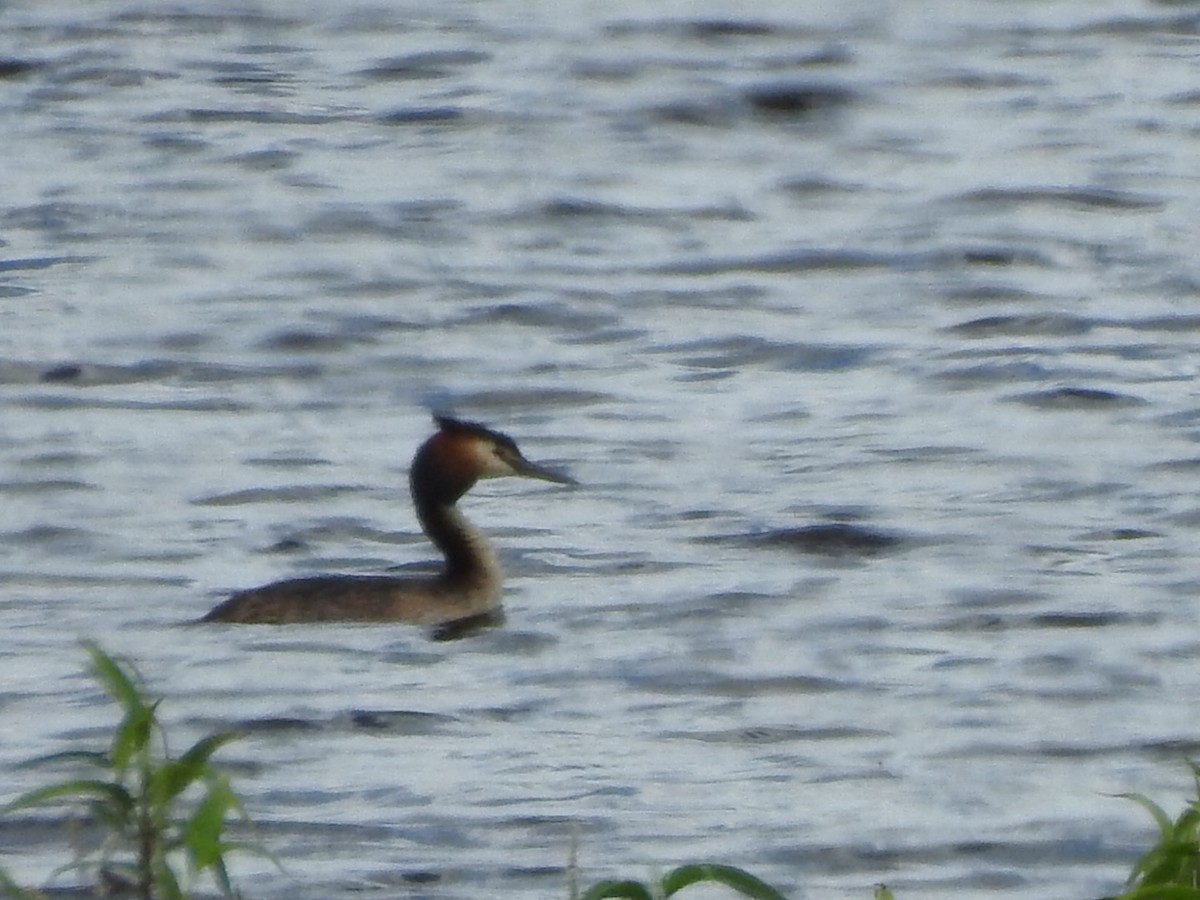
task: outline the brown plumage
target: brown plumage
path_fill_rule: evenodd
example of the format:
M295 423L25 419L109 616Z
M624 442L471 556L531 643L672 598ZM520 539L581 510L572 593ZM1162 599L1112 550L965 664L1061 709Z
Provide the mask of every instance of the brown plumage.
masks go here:
M503 576L496 553L484 535L466 519L454 504L480 479L508 476L523 476L565 484L575 483L571 478L527 461L510 437L479 424L435 416L439 430L419 448L410 470L410 491L423 530L442 553L445 561L441 573L430 577L355 575L323 575L282 581L236 593L205 615L200 621L253 624L286 624L306 622L359 621L441 624L484 616L499 609Z

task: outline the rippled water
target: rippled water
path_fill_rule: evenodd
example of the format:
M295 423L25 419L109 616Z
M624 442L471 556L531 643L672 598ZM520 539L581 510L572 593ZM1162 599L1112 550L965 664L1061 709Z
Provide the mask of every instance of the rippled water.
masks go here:
M903 898L1090 898L1114 891L1152 832L1144 813L1107 793L1143 790L1173 808L1188 786L1181 758L1196 751L1199 410L1194 382L1200 333L1196 163L1200 8L1190 3L755 3L742 5L469 3L42 3L0 8L0 90L6 163L0 181L0 487L2 662L0 764L14 793L42 777L13 764L103 734L113 715L83 671L82 637L137 660L182 742L205 730L241 726L250 736L222 753L286 875L248 859L237 870L251 897L561 897L573 829L585 881L705 858L746 866L797 897L863 897L884 880ZM378 572L429 558L404 493L407 459L429 430L427 407L450 408L514 434L530 457L572 470L581 487L489 483L464 504L498 541L509 575L506 627L447 644L405 627L181 628L232 589L310 571ZM0 825L5 867L33 879L63 860L58 823Z

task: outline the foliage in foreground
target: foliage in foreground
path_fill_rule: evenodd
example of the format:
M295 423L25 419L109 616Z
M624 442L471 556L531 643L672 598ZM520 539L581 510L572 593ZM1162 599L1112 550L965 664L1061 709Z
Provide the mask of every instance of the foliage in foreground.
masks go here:
M1173 821L1160 806L1141 794L1122 794L1118 796L1131 800L1144 808L1154 820L1160 832L1159 841L1135 863L1129 881L1129 891L1121 896L1120 900L1200 900L1200 766L1193 762L1189 762L1197 795Z
M245 813L226 776L209 761L214 752L238 735L224 732L201 738L176 759L171 757L158 711L160 699L148 699L131 664L113 659L95 644L87 644L93 676L124 713L106 749L62 752L32 760L29 765L70 763L87 771L90 777L75 778L30 791L3 808L3 813L49 805L69 805L81 808L89 820L104 829L104 840L97 850L85 853L56 872L76 870L87 874L102 893L132 892L141 900L182 900L186 893L179 877L179 858L186 860L188 889L206 872L225 897L236 896L224 861L227 851L246 849L265 852L256 847L227 842L224 831L231 812L246 821ZM0 872L0 884L10 890L15 887Z
M1128 881L1126 892L1111 900L1200 900L1200 765L1190 761L1196 796L1174 820L1161 807L1142 794L1118 794L1142 806L1154 820L1159 830L1159 840L1134 865ZM637 881L605 881L594 886L580 897L575 890L571 890L571 900L662 900L690 885L704 881L721 883L754 900L787 900L778 891L741 869L715 864L686 865L674 869L657 882L648 884ZM874 900L895 900L892 892L886 885L876 885ZM574 869L574 847L571 868Z
M754 900L787 900L783 895L751 874L735 867L717 864L692 864L678 867L669 872L656 882L648 884L634 880L604 881L593 886L582 895L582 900L657 900L670 897L684 888L697 883L710 882L723 884Z
M249 821L225 774L211 764L211 755L238 735L224 732L203 737L177 758L172 759L157 711L161 700L147 698L132 664L114 659L90 642L91 673L124 713L105 751L66 751L32 760L29 765L70 763L88 768L97 775L59 782L29 792L0 809L0 814L47 805L75 804L104 831L105 839L97 851L84 853L55 873L70 870L89 872L100 894L130 893L142 900L183 900L187 895L178 875L180 856L186 862L188 891L206 873L226 897L236 897L224 859L229 850L247 850L270 856L261 847L226 841L225 828L231 813ZM1200 900L1200 765L1190 762L1196 795L1175 820L1143 794L1119 794L1145 808L1159 828L1159 841L1134 864L1125 893L1115 900ZM694 883L719 883L752 900L788 900L780 892L741 868L704 862L680 866L654 881L616 880L599 882L581 894L574 887L575 847L572 841L570 900L666 900ZM39 898L38 893L20 888L0 868L0 896ZM878 884L874 900L894 900L891 890Z

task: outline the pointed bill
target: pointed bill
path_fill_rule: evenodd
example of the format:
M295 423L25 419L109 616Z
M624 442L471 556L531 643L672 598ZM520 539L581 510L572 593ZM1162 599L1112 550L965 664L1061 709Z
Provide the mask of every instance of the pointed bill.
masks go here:
M514 467L515 473L520 476L532 478L565 485L574 485L578 484L577 480L566 474L532 462L522 457Z

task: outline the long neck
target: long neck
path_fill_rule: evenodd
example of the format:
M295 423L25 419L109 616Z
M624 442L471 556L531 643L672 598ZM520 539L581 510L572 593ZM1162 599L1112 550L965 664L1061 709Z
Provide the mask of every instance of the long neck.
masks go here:
M443 554L445 561L442 577L448 582L499 585L502 579L502 572L497 554L485 535L468 521L453 503L415 493L416 511L425 533Z

